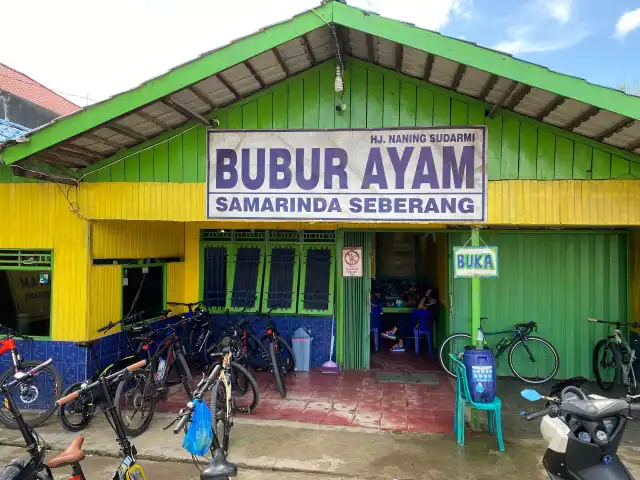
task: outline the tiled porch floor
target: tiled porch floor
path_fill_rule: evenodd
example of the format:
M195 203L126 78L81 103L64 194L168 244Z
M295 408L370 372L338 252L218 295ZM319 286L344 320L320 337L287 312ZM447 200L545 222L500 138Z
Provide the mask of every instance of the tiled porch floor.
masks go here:
M347 426L385 430L442 433L452 433L455 395L449 377L439 376L439 385L409 385L389 383L376 383L375 370L414 371L438 371L434 361L417 357L413 353L380 352L372 355L372 371L348 371L337 374L322 374L319 368L287 378L287 399L282 399L277 391L271 373L256 373L261 395L259 407L249 416L256 419L279 420L336 426ZM172 397L165 408L176 411L187 402L181 393Z

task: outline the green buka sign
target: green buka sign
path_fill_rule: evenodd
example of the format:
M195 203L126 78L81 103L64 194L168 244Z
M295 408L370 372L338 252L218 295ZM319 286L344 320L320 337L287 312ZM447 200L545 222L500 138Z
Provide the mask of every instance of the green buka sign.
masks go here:
M454 278L462 278L481 277L485 278L498 277L498 247L492 246L459 246L453 248L453 264Z

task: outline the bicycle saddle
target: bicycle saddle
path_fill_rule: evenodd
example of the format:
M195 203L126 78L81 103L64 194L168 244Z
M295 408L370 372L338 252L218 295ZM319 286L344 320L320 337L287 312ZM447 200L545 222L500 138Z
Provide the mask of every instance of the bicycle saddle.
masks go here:
M227 347L222 348L221 352L214 352L210 353L210 357L217 357L225 355L231 352L231 350L229 346L225 346Z
M67 449L46 462L49 468L56 468L71 465L80 462L85 458L85 453L81 450L84 440L84 436L77 436L71 443L67 448Z
M81 348L89 348L100 341L100 338L96 338L91 340L83 341L76 342L76 345Z
M202 480L223 480L229 477L235 477L237 474L237 467L235 464L228 462L222 449L216 449L211 462L201 473L200 478Z
M531 321L527 323L519 323L514 326L517 328L521 327L528 328L533 328L537 326L537 323L532 321Z

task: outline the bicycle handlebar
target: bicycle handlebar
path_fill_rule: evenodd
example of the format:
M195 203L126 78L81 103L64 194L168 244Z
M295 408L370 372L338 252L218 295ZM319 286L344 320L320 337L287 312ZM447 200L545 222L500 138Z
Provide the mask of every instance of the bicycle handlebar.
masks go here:
M90 390L99 385L101 380L98 380L90 384L85 384L79 389L57 400L56 405L61 406L75 399L80 395L81 391L85 391ZM132 372L146 366L147 362L146 360L141 360L130 365L119 371L107 376L102 380L108 383L114 379L119 377L129 372Z
M607 324L619 326L631 326L635 328L639 328L640 327L640 323L638 322L618 322L601 320L596 318L591 318L591 317L587 319L588 322L595 323Z
M18 384L23 383L33 377L41 370L52 363L53 359L49 357L49 359L38 365L29 371L27 372L19 372L15 374L12 381L5 384L0 387L2 389L8 389Z
M106 325L98 329L97 332L105 332L121 324L123 327L143 321L142 316L146 313L143 311L141 311L122 318L116 322L110 322Z
M33 338L26 335L19 334L18 332L14 330L9 327L0 324L0 330L1 330L8 335L12 337L17 337L22 339L24 340L31 341L35 340Z

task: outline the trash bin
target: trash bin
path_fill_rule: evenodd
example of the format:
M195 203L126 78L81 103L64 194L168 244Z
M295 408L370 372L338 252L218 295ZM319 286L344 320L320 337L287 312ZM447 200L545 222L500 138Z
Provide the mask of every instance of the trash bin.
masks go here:
M311 344L312 338L309 331L303 327L299 327L294 333L292 337L292 347L297 371L310 371L311 355Z
M490 349L486 349L478 350L473 347L465 347L463 362L466 367L468 384L472 400L477 403L488 403L494 400L496 393L496 381L495 362L493 354Z

